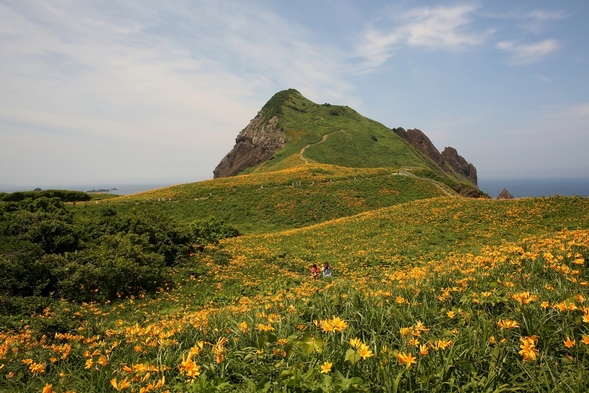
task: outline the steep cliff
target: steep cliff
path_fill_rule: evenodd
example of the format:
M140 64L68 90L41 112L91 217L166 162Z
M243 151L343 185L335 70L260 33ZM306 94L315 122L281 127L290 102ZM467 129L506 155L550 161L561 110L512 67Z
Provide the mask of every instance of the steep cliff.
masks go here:
M441 168L448 173L452 174L453 171L467 179L467 180L476 186L478 181L476 168L457 153L457 149L447 146L441 154L427 136L420 129L410 129L406 131L401 127L392 129L395 133L418 149L433 161Z
M260 111L256 117L239 133L236 139L236 143L232 150L225 156L213 171L214 177L217 178L233 176L248 168L255 166L271 158L277 151L283 147L286 141L284 133L278 125L278 120L275 115L267 121L264 121L264 112Z
M442 153L442 157L444 161L450 165L453 170L462 175L473 184L477 185L477 181L478 181L476 168L470 163L465 160L462 156L458 155L457 150L452 147L446 147Z

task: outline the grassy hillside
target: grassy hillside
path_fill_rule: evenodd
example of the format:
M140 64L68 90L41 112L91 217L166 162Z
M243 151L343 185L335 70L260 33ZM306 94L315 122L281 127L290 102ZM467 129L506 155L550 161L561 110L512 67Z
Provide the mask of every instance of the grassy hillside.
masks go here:
M122 197L67 204L46 198L1 204L0 238L7 239L0 252L0 392L80 393L141 392L589 392L589 198L571 197L532 198L503 201L459 198L455 191L468 186L458 177L449 176L387 128L345 107L314 104L292 90L278 93L262 110L266 118L277 116L290 141L269 161L238 176L175 186ZM219 240L206 234L210 227L190 227L193 221L212 217L237 228L245 235ZM326 262L334 266L333 278L311 279L309 267ZM30 293L6 291L26 285ZM234 228L220 227L232 234Z
M413 166L427 168L444 175L443 171L430 160L384 125L362 116L349 107L327 104L316 104L308 100L294 89L278 92L261 110L267 118L278 116L279 124L287 136L287 145L270 160L254 168L249 169L244 173L252 173L279 170L310 162L314 162L356 168L367 168Z
M329 165L310 164L280 171L253 174L180 185L109 200L109 204L124 210L148 206L150 210L157 210L170 215L184 223L189 223L197 219L213 216L235 226L243 233L262 233L304 226L414 200L440 196L453 192L445 185L427 178L419 178L409 173L388 168L348 168ZM97 204L93 201L86 204L77 204L76 210L91 213L103 207L105 202Z
M76 392L153 391L157 392L254 391L402 391L427 392L534 391L585 392L589 387L589 323L587 259L589 255L589 199L560 197L497 201L442 197L410 202L308 227L226 240L195 256L194 263L178 268L169 285L157 295L125 299L112 304L80 304L57 301L33 316L22 315L23 329L0 333L0 391ZM311 280L308 270L311 263L330 261L335 269L332 279Z

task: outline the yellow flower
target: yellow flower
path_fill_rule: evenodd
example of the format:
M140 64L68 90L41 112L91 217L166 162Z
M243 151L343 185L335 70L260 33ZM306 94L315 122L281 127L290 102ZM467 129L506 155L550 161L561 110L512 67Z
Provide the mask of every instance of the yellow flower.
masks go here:
M350 342L351 347L357 349L355 348L359 348L362 343L360 339L358 338L352 338L354 339L350 339L349 344Z
M565 341L564 339L564 346L568 348L572 348L576 344L576 340L570 340L570 339L568 335Z
M537 359L538 351L535 347L538 339L535 335L534 336L522 337L520 339L521 344L519 354L523 356L523 361L534 361Z
M192 355L190 352L186 358L183 354L182 359L182 361L179 367L178 367L182 373L183 372L187 377L195 379L199 374L200 376L200 371L201 367L199 366L191 359Z
M88 369L92 367L93 365L93 361L90 357L90 359L86 360L85 365L85 369Z
M246 322L241 322L238 326L239 330L243 333L246 333L248 330L248 326Z
M582 318L583 322L585 323L589 323L589 313L585 313Z
M46 384L42 390L42 393L53 393L56 392L52 390L52 385L50 384Z
M435 344L431 345L433 349L437 350L442 349L442 350L447 348L454 343L453 342L452 340L436 340Z
M401 336L405 337L411 334L411 328L405 327L403 328L401 328L399 332Z
M321 371L319 372L326 374L330 372L332 368L333 364L327 361L325 361L321 367Z
M525 305L537 300L538 296L537 295L533 295L528 291L512 295L512 298L520 303L520 304Z
M422 344L419 346L420 350L420 355L424 356L428 354L429 350L426 344Z
M116 378L112 378L114 379L110 380L111 385L116 389L114 390L120 391L130 386L130 382L125 378L119 382L118 383Z
M589 345L589 336L585 335L583 335L581 341L582 342L586 345Z
M348 325L345 321L338 317L334 317L333 319L329 320L320 320L319 324L321 328L324 332L340 332L346 329Z
M504 320L500 320L497 324L501 329L518 328L521 326L515 321L507 319Z
M30 373L36 374L45 373L46 364L44 363L33 363L29 365L29 370L32 372Z
M367 345L363 344L361 344L359 348L357 350L358 355L364 360L370 357L373 357L374 355Z
M450 310L451 311L447 311L446 316L447 314L448 318L453 319L455 316L455 312Z
M274 331L274 329L272 325L270 324L266 325L262 324L258 324L257 326L258 330L262 331L263 332L270 331Z
M98 361L99 364L104 367L105 366L106 366L108 362L107 358L103 355L101 355Z
M410 368L412 364L416 364L416 358L413 357L411 353L407 354L403 353L404 352L400 352L397 354L397 358L400 364L406 364L407 368Z

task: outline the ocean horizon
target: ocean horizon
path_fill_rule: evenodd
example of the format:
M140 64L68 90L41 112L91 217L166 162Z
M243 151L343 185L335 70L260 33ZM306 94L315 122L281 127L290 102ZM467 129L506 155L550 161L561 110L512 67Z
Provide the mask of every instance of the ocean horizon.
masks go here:
M126 184L105 184L101 183L97 185L96 184L68 185L37 186L43 190L58 189L78 191L89 192L89 191L103 189L110 190L109 193L117 195L128 195L164 187L181 184L177 182L175 183L140 183L134 184L130 183ZM28 186L0 185L0 192L31 191L38 187Z
M505 178L479 179L478 183L480 189L491 197L496 198L505 187L514 198L552 196L556 195L567 196L589 196L589 177L571 177L569 178ZM152 183L143 183L109 184L101 183L97 184L59 185L38 187L42 189L62 189L89 192L87 191L102 189L109 189L111 194L120 195L128 195L173 185L182 184L177 182L154 182ZM5 185L0 184L0 192L33 191L37 186L27 186Z
M479 179L478 184L479 188L493 198L496 198L504 188L512 195L516 198L529 197L556 196L554 195L569 196L589 196L589 177L571 177L567 178L513 178Z

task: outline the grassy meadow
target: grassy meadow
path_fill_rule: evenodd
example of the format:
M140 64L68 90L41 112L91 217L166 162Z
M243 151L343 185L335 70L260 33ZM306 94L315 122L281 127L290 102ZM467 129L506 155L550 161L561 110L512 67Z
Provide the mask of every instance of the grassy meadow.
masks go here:
M193 202L195 209L226 209L228 222L241 223L230 199L234 192L260 192L285 188L293 203L275 192L264 194L280 221L265 220L259 205L235 208L258 215L262 228L209 246L173 271L167 284L154 293L99 303L56 300L32 315L20 315L20 329L4 329L0 334L0 392L247 392L270 391L307 392L484 392L584 392L589 390L589 319L587 259L589 255L589 199L577 197L536 198L502 201L447 196L430 182L418 181L421 198L395 199L395 187L414 187L412 177L366 171L366 180L380 191L372 202L367 195L351 202L354 192L361 193L359 171L345 173L289 173L253 182L246 176L174 187L133 196L71 206L82 215L103 204L123 210L150 203L186 221L183 211ZM296 206L319 185L336 191L338 183L342 190L331 216L316 217L316 223L307 226ZM311 279L309 266L327 261L335 268L333 278Z
M264 121L276 117L289 142L269 160L237 176L174 186L122 197L99 196L58 200L32 194L2 196L0 211L0 392L78 393L221 392L589 392L589 199L580 197L527 198L515 200L467 199L458 195L482 195L460 175L447 173L389 129L343 106L313 104L293 89L277 93L261 110ZM333 277L314 279L309 272L311 265L332 264Z

